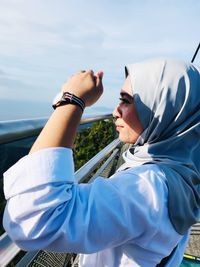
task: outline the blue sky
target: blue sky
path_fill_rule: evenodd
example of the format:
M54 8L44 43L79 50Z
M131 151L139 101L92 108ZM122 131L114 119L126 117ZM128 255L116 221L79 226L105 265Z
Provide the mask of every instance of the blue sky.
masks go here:
M104 70L104 94L94 107L86 110L87 113L107 112L112 110L118 100L118 94L124 78L124 65L130 63L148 58L164 56L180 58L190 61L199 42L200 0L170 0L166 1L162 0L84 0L47 0L0 0L0 113L0 120L50 116L51 110L51 103L54 96L60 89L63 82L75 72L83 69ZM195 61L200 64L200 54Z

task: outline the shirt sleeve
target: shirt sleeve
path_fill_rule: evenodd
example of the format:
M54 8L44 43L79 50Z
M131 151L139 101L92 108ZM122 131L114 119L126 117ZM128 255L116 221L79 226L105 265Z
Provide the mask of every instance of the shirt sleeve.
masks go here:
M61 148L51 148L39 151L24 157L4 174L4 190L7 201L3 220L4 228L13 240L20 247L25 250L31 250L46 249L50 251L64 252L91 253L121 245L126 242L144 242L146 235L150 240L156 233L163 208L162 206L166 204L166 188L158 179L155 185L154 172L149 169L140 173L140 170L131 173L126 171L117 173L109 179L97 178L92 184L76 184L74 177L74 169L71 149ZM159 190L159 196L156 194Z

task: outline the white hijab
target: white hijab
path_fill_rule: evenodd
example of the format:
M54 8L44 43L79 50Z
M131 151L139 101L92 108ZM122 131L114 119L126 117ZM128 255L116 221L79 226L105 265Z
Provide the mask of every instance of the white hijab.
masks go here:
M118 171L128 168L145 164L157 164L161 167L165 174L168 182L169 194L169 213L171 221L178 233L183 234L187 231L190 226L198 221L200 217L200 73L199 69L192 64L183 62L179 60L165 59L156 59L130 65L126 66L126 75L130 76L134 102L140 121L145 129L134 145L123 154L125 162Z

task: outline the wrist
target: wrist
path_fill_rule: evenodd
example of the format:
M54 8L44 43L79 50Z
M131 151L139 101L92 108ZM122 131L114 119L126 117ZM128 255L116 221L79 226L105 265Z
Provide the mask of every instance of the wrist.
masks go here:
M59 92L61 93L57 94L55 98L54 97L53 105L52 105L55 110L57 107L64 106L69 104L74 105L79 107L82 111L83 112L85 107L85 103L84 100L77 96L69 92Z
M72 116L76 116L81 117L83 113L80 107L76 105L70 104L66 104L68 105L61 105L57 107L54 111L55 114L58 114L62 116L63 118L63 115L68 117Z

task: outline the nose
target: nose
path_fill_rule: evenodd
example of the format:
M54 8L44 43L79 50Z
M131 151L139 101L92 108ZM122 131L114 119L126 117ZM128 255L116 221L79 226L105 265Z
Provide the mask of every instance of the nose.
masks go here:
M115 119L122 117L121 116L121 112L119 104L115 109L114 109L112 114Z

